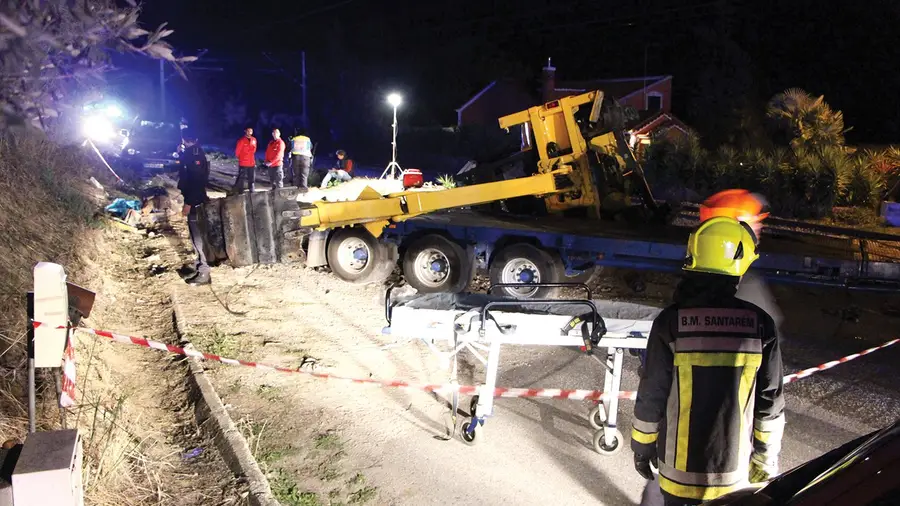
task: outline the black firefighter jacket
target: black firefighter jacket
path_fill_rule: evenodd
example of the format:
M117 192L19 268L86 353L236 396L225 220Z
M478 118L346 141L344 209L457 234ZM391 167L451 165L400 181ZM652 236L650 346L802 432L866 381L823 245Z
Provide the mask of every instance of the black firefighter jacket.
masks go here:
M208 183L210 167L204 151L201 146L195 145L186 148L179 159L182 163L179 170L178 187L184 198L184 203L191 206L197 206L206 202L207 198L206 188Z
M637 456L659 459L660 487L669 495L696 500L710 500L747 485L751 458L766 470L776 469L784 423L783 366L773 319L756 305L736 298L734 282L721 276L697 275L688 277L677 289L675 303L662 311L653 323L648 343L646 361L636 400L632 436L632 448Z

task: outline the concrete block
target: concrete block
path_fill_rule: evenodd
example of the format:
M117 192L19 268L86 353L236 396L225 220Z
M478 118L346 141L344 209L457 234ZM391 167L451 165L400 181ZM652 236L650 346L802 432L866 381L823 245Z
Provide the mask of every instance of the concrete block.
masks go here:
M257 262L265 264L273 264L279 262L275 234L275 218L274 209L275 191L264 191L251 194L252 218L253 227L255 231L257 254Z
M226 253L230 264L235 267L251 265L258 262L257 245L250 201L248 193L225 197L222 207L222 222Z
M206 253L208 261L214 262L227 260L228 256L226 251L222 215L222 207L224 200L220 198L210 200L202 206L200 219L204 226L205 243L207 247Z

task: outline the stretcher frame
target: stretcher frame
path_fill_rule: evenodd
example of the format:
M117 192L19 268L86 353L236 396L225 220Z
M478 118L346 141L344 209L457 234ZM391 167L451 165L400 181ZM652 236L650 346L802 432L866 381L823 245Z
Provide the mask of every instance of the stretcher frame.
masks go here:
M464 443L472 445L484 438L476 436L476 429L480 432L487 418L493 416L494 397L500 365L501 346L513 345L528 346L577 346L598 361L605 370L603 388L607 392L618 392L621 384L625 349L637 354L645 350L652 321L603 318L592 300L590 289L582 284L558 283L535 286L569 286L583 288L587 293L587 299L557 299L525 300L510 298L490 301L481 306L466 310L457 308L439 309L416 308L404 305L414 299L394 304L391 298L392 287L388 289L385 298L386 332L392 335L421 341L449 367L451 384L458 385L458 354L466 350L485 367L485 379L470 402L469 419L459 417L459 390L453 390L451 404L454 432ZM625 440L617 427L618 396L603 397L588 416L594 430L594 449L605 456L619 453ZM555 306L582 306L588 311L578 316L532 312L502 311L503 307ZM559 390L547 389L537 396L552 397L559 394ZM450 350L445 351L438 345L444 341ZM488 293L504 285L492 285ZM578 399L578 395L570 395L569 399ZM604 350L598 357L597 348Z

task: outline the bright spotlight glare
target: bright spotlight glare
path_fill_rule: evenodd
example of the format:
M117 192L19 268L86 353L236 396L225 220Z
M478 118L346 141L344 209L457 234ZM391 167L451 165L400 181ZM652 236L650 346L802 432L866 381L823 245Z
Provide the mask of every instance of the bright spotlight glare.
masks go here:
M395 108L402 104L402 96L396 93L391 93L387 98L388 103Z
M105 111L108 116L115 118L121 117L123 113L121 108L115 104L111 104L107 106Z
M114 130L109 120L100 116L92 116L85 119L83 127L84 134L92 140L103 142L111 139L114 135Z

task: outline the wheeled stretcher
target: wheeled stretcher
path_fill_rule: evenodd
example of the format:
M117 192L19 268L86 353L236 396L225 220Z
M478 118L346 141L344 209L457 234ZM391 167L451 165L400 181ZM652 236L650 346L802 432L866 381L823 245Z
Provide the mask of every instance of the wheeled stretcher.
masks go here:
M478 386L469 406L470 418L457 419L460 391L453 390L451 408L456 433L466 444L475 444L486 419L493 415L493 401L495 396L517 397L523 394L512 389L497 389L497 377L500 366L500 350L503 345L536 346L562 346L579 347L605 368L603 391L614 393L620 390L625 350L642 357L646 347L652 321L660 310L653 307L619 302L592 300L589 288L579 284L554 284L579 287L587 292L586 299L552 300L521 300L513 298L476 294L434 294L392 297L392 287L386 294L385 309L388 326L384 331L396 337L422 341L450 367L450 384L457 384L458 356L464 349L485 366L485 381ZM597 452L610 455L619 452L624 440L616 425L619 398L612 396L603 398L589 415L590 424L595 430L593 441ZM563 397L571 399L585 399L589 391L543 389L530 394L539 397ZM588 385L589 390L596 390L597 385Z

